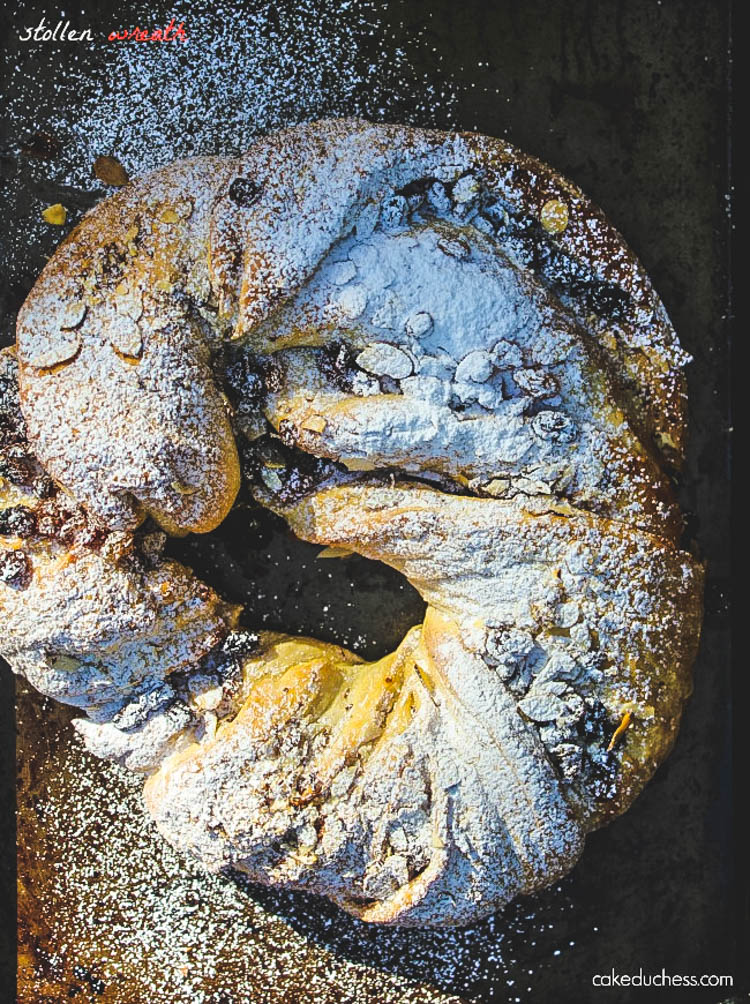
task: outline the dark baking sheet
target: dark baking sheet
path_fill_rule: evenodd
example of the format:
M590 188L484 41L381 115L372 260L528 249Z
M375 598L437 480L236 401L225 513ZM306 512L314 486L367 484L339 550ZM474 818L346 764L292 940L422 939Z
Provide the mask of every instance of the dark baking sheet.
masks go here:
M619 1001L689 999L715 1003L746 991L740 967L747 949L738 837L732 807L739 766L732 758L732 688L729 640L729 377L728 52L730 4L684 0L463 2L410 2L320 6L321 19L336 10L330 29L337 32L354 7L369 9L376 31L357 39L360 70L347 97L331 82L337 99L317 112L369 109L371 117L473 129L507 138L577 182L605 211L643 261L693 361L689 368L691 446L679 492L689 521L685 540L708 562L705 627L691 701L674 752L632 809L613 825L591 836L580 864L558 887L512 905L486 925L447 938L427 932L384 932L357 924L319 901L249 889L242 893L320 948L323 975L314 996L287 970L256 996L257 1001L368 1000ZM254 615L268 625L342 641L371 657L387 650L420 615L419 598L393 572L360 559L315 563L313 549L293 540L275 519L244 509L209 539L190 538L173 549L234 598L251 597ZM1 298L3 344L11 342L15 312L62 233L35 225L40 206L60 201L71 209L71 223L103 193L59 182L62 164L75 152L58 121L78 109L57 107L59 61L72 58L70 49L29 48L16 40L23 25L60 19L57 9L18 4L6 10L10 55L7 94L11 111L30 73L40 85L26 119L10 112L4 121L2 159L6 242ZM21 697L24 727L20 761L39 773L56 757L77 757L59 724L68 720L29 695ZM734 990L595 990L591 977L613 970L623 973L733 974ZM377 48L379 72L384 73L383 52L405 52L383 114L367 90L388 91L388 80L375 86L361 70L371 54ZM106 28L135 21L144 8L116 3L84 4L77 22ZM130 1001L127 993L72 974L73 959L58 984L69 977L79 999ZM107 81L107 54L102 45L75 51L76 71ZM180 153L180 108L165 109L165 133L152 139ZM12 756L12 678L5 669L2 681L6 753ZM175 11L163 0L147 8L151 24L166 23ZM362 971L349 964L347 980L325 966L331 952ZM206 1001L242 1001L229 982ZM24 865L33 892L35 867L43 890L44 861ZM284 28L286 7L262 23ZM302 117L292 104L278 112L281 121ZM395 975L397 983L378 988L377 972ZM41 950L54 953L54 923ZM424 81L436 84L433 108ZM217 139L227 114L217 112ZM417 984L428 996L413 996Z

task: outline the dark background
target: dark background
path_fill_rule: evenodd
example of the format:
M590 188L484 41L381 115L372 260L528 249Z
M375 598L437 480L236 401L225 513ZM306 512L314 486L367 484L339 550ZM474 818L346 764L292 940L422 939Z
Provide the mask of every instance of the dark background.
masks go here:
M679 490L688 521L685 542L708 562L705 623L694 688L675 751L631 810L619 821L590 837L580 864L559 887L510 906L494 926L504 930L503 954L510 958L515 987L507 987L508 968L494 970L488 931L471 936L484 964L458 971L450 985L433 973L442 989L473 1000L529 999L628 1002L647 998L647 991L591 990L592 974L646 972L733 974L734 991L651 991L650 999L718 1002L748 990L741 970L748 951L743 855L749 846L732 807L740 786L740 759L733 756L729 605L731 562L729 523L730 358L729 3L685 0L459 2L410 2L376 5L396 44L405 45L421 32L424 43L411 56L415 77L454 80L456 99L449 109L437 108L427 124L472 129L502 137L555 166L600 205L641 258L694 362L688 367L690 411L689 455ZM419 613L414 596L389 573L353 558L342 571L312 565L304 546L295 544L274 521L250 512L209 540L188 540L176 548L201 574L221 564L227 571L213 574L214 583L236 596L283 591L280 601L254 604L266 623L346 641L359 636L369 656L399 640L399 631ZM40 172L32 141L39 123L5 123L0 163L9 194L2 201L10 247L0 295L7 344L15 314L61 233L36 237L25 224L38 198L72 207L71 221L104 193L56 188L54 163ZM5 752L2 794L6 836L12 845L13 680L6 670L0 678L0 709ZM310 934L371 965L368 946L378 933L353 939L344 920L325 936L314 931L315 906L309 913ZM429 983L429 964L410 960L408 937L398 950L377 952L377 963ZM44 7L18 4L6 12L11 64L19 50L13 33ZM419 122L403 84L384 117ZM237 557L237 539L261 528L264 554ZM86 6L96 16L115 12L125 22L127 5ZM530 910L536 917L533 941L523 920ZM554 941L538 920L546 915L554 922ZM354 611L344 602L354 585L359 599ZM155 24L169 4L153 4ZM12 883L1 898L13 909ZM552 956L562 939L568 945L562 955ZM49 72L31 61L26 72ZM101 57L92 47L92 74ZM233 541L232 562L224 556ZM8 88L20 86L11 74Z

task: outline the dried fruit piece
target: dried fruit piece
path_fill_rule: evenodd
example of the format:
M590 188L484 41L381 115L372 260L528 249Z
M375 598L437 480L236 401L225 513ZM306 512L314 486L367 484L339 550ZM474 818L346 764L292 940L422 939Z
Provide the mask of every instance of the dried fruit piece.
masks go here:
M31 562L27 554L19 550L0 552L0 582L17 589L26 589L31 582L33 571Z
M403 196L397 195L393 195L384 199L381 206L380 220L384 230L389 231L398 228L403 222L408 210L408 205L407 201Z
M0 535L7 536L14 536L24 538L31 536L36 531L37 525L36 516L32 510L26 506L18 505L0 511Z
M95 159L93 167L93 172L96 177L106 184L115 187L121 187L127 184L129 180L128 174L123 166L116 158L109 156L101 156Z
M260 197L262 190L260 186L250 178L242 177L237 177L231 183L228 190L229 198L237 205L244 208L252 206Z
M567 443L573 441L577 434L576 426L564 413L550 410L546 410L538 413L531 421L531 428L535 435L544 441Z
M167 224L171 224L179 222L179 217L173 208L167 208L161 213L160 217L160 221Z
M325 430L327 424L326 419L319 415L313 415L304 420L301 425L301 429L320 434Z
M183 496L189 496L197 493L200 489L197 487L189 485L176 480L171 483L171 485L174 491Z
M67 218L67 210L63 205L58 203L47 207L41 214L43 219L48 223L54 225L64 225Z
M515 370L512 375L515 382L519 389L533 398L542 398L552 396L558 392L558 384L554 375L546 371L532 368Z
M631 723L632 717L631 712L626 711L622 717L620 724L615 731L607 748L607 752L611 752L621 735L625 732Z
M561 233L566 229L569 219L569 212L568 207L563 201L552 199L546 202L542 208L540 217L542 225L547 232L555 234Z

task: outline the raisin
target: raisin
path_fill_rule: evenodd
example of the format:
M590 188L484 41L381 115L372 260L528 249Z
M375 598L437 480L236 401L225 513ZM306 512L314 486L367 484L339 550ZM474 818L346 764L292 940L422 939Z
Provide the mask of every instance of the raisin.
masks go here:
M624 315L629 299L627 293L615 284L600 283L590 286L583 291L583 298L587 306L600 316L618 318Z
M17 589L26 589L30 584L32 577L32 565L28 555L19 550L0 552L0 582Z
M585 702L586 708L585 714L578 726L578 734L588 743L593 743L606 747L609 741L611 730L611 725L608 712L602 702L594 698L586 698Z
M33 462L20 446L10 448L4 457L0 458L0 476L17 485L28 485L32 478Z
M279 358L273 356L263 362L263 381L268 392L275 393L281 390L284 384L285 372L285 368L282 362Z
M278 429L279 436L284 444L289 447L295 446L299 438L299 431L295 423L288 419L282 419L279 424Z
M237 177L231 183L228 190L229 198L237 205L244 208L252 206L260 197L262 193L262 188L256 182L249 178L243 177Z
M31 485L32 490L35 496L41 499L47 499L53 496L56 491L56 487L52 479L45 475L40 475L32 480Z
M6 413L0 412L0 443L4 446L9 446L15 444L24 439L23 432L19 427L18 421L12 416Z
M257 633L245 630L236 630L231 632L224 640L221 646L222 652L228 655L239 656L255 653L258 649L259 641L259 636Z
M236 405L240 403L244 405L258 402L263 398L264 386L262 377L255 367L253 362L245 355L241 355L229 364L225 372L228 392Z
M120 281L128 258L126 250L113 241L102 247L98 253L98 270L100 282L113 285Z
M92 992L100 996L104 992L105 986L104 981L102 980L85 967L80 965L74 965L73 970L73 975L75 979L88 984Z
M413 180L402 187L396 190L396 194L408 198L419 195L424 196L429 188L438 180L433 177L426 177Z
M0 535L26 538L34 534L37 528L36 516L32 510L25 506L14 506L0 511Z
M326 345L321 351L320 360L320 365L323 372L335 386L345 392L351 392L352 382L352 375L356 368L353 352L344 341L334 340Z
M282 486L277 494L283 504L292 504L311 492L337 469L336 465L326 460L311 457L307 454L296 454L290 461L284 473Z

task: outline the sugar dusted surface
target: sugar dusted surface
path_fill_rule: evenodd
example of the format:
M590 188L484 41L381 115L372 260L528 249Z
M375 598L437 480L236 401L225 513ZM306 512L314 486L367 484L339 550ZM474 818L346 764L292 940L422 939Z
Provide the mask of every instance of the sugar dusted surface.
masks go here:
M425 126L440 121L450 126L462 87L446 73L438 81L417 75L412 66L429 44L424 31L407 40L396 40L378 0L353 0L324 6L313 0L281 6L267 2L249 6L239 0L201 1L172 9L176 22L183 20L193 40L189 45L106 45L106 59L93 70L76 46L68 46L64 66L51 47L51 91L42 85L43 76L20 60L9 71L23 81L2 111L11 125L8 134L27 137L39 121L62 153L49 179L50 162L29 157L22 172L10 180L9 195L13 199L16 186L27 185L27 172L42 186L50 179L60 186L65 202L74 194L77 207L82 193L105 194L91 167L98 156L115 155L132 178L181 157L220 154L238 156L255 136L293 123L333 115L358 114L378 120L406 120ZM39 200L37 217L27 221L31 233L9 233L2 266L15 278L20 241L44 240L50 229L40 215L46 204ZM128 4L127 21L153 26L154 10L147 3ZM166 108L171 127L163 128ZM79 110L74 117L66 112L71 106Z
M34 886L23 890L26 922L41 923L43 949L54 949L34 975L21 944L21 1000L37 1002L62 997L75 985L89 990L82 971L103 983L102 993L93 998L107 1004L140 1004L150 997L171 1004L218 1004L225 992L232 1004L340 1004L467 1004L478 984L496 1000L527 999L517 960L532 953L534 968L551 966L570 949L559 929L574 907L560 886L532 901L517 904L479 926L457 930L385 930L354 920L315 897L262 889L228 877L210 875L166 844L141 809L138 780L129 772L88 755L68 726L70 713L35 694L19 693L21 829L21 874L34 875ZM543 959L536 944L549 946ZM35 864L26 869L27 854Z
M554 881L575 863L587 832L627 807L670 747L688 687L686 676L697 641L700 569L672 546L679 521L657 458L660 446L678 450L685 423L678 384L684 358L647 277L606 221L574 188L499 140L337 119L285 130L256 142L242 158L184 161L147 176L91 213L45 270L18 318L21 400L31 442L50 470L103 524L131 530L146 510L166 528L209 529L221 520L240 485L221 370L231 341L244 377L233 383L238 424L259 447L242 448L256 499L285 516L302 539L342 545L402 570L428 603L427 620L387 659L361 668L329 646L259 636L257 657L246 652L236 687L222 663L183 677L165 700L142 689L113 719L76 722L90 750L148 774L145 801L163 835L214 871L231 866L272 885L320 892L362 919L411 925L470 923L519 895ZM537 178L571 202L570 224L551 247L539 226ZM585 306L585 289L605 282L619 290L621 338L609 335ZM303 474L271 457L279 442L317 457L317 474ZM639 722L612 756L606 744L624 710ZM406 383L424 370L433 400ZM572 546L585 578L566 573ZM390 488L361 474L390 470ZM433 486L395 487L416 473ZM263 414L279 437L263 439ZM573 267L583 270L573 287L564 278ZM665 393L672 410L653 410Z

